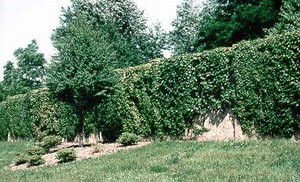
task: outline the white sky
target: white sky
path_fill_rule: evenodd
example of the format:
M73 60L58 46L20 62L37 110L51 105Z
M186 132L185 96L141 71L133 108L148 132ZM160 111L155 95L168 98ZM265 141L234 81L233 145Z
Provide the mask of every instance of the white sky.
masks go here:
M3 67L8 60L15 61L13 53L18 47L25 47L30 43L32 39L36 39L39 47L39 51L45 54L46 59L48 62L54 51L51 43L50 36L52 32L59 24L59 18L61 11L61 7L66 7L71 4L69 0L0 0L0 82L3 78ZM171 29L171 22L176 16L176 6L183 0L134 0L137 4L139 8L145 10L145 16L148 17L150 24L154 23L157 21L161 22L164 29L169 30Z

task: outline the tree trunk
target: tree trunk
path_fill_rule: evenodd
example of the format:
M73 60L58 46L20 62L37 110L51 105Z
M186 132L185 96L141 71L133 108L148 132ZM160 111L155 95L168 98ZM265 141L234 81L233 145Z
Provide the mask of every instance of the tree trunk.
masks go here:
M77 131L79 142L79 146L82 147L84 146L84 117L85 119L84 114L85 113L81 110L77 110L78 114L78 120L79 118Z

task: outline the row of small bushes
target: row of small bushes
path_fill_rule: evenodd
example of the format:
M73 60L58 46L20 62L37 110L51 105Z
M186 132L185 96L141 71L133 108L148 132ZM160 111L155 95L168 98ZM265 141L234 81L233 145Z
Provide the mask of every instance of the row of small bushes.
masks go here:
M23 164L28 163L28 166L35 166L43 164L46 162L42 157L45 154L49 153L50 149L59 145L62 143L62 138L57 136L50 135L41 139L41 142L40 142L28 149L27 150L27 154L18 154L15 159L14 161L15 165L19 165ZM72 161L76 159L76 154L74 149L72 148L65 148L58 151L56 157L59 161L60 162L68 162Z
M85 124L85 129L87 133L98 131L102 132L105 140L114 140L123 132L135 133L144 137L183 136L185 128L190 127L194 118L198 116L202 116L215 110L232 111L242 125L243 130L249 132L254 129L258 133L269 136L289 137L300 130L300 65L299 61L300 57L300 32L294 32L257 40L241 42L230 48L220 48L196 54L191 54L176 56L169 59L155 60L148 64L119 70L122 77L120 84L122 88L88 114ZM0 139L5 139L9 131L13 138L35 138L47 135L57 135L70 139L75 138L75 127L77 120L72 107L58 100L50 93L46 89L42 89L8 99L5 103L0 103L0 130L1 128Z

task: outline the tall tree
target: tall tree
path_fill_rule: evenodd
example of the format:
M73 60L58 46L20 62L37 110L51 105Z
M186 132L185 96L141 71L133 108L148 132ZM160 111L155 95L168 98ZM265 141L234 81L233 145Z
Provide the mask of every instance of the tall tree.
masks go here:
M0 102L4 101L5 99L5 95L3 86L3 82L0 82Z
M194 48L193 44L197 39L197 30L200 20L200 10L201 12L200 4L195 0L183 0L183 2L178 6L177 7L177 16L175 20L173 20L172 25L174 28L169 34L169 43L171 47L171 48L175 54L180 54L184 53L193 52Z
M275 23L278 18L278 14L281 4L281 0L208 0L201 13L201 20L199 24L197 40L195 46L199 50L209 49L221 46L230 46L235 43L242 40L247 39L247 40L254 39L260 37L264 35L264 29L271 27Z
M32 40L30 44L29 44L24 48L19 48L13 53L16 58L17 62L17 67L15 67L13 62L8 61L4 67L3 91L4 91L6 97L25 93L33 89L42 87L45 73L44 66L46 62L43 54L38 52L38 48L36 40Z
M76 110L76 112L79 122L78 121L77 131L80 141L80 145L83 145L84 127L84 120L88 111L90 111L94 106L103 101L104 98L114 90L115 78L113 70L116 66L115 52L109 42L109 34L100 30L95 30L91 22L87 21L87 17L80 14L66 22L61 22L60 26L54 33L52 37L53 45L58 51L57 55L53 57L51 64L47 73L47 85L51 91L57 94L60 99L73 105ZM59 30L64 30L64 34L60 34Z
M13 77L15 69L13 62L9 61L4 65L3 69L4 67L4 73L3 71L4 77L3 83L5 86L9 86L12 85L15 80L14 75Z
M22 93L22 89L19 87L18 82L18 77L17 70L14 66L13 62L9 61L4 65L4 78L2 83L4 95L5 95L5 99L8 96L12 96L17 94Z
M43 54L38 52L38 48L36 40L32 40L30 44L27 45L27 47L17 49L14 53L15 58L16 56L17 62L19 79L19 83L23 86L25 90L29 90L41 87L45 73L45 69L44 64L45 66L46 61Z
M75 17L79 14L83 14L86 15L87 19L92 25L94 30L107 32L109 35L109 41L116 52L116 59L120 60L118 63L120 67L132 66L135 65L145 63L149 60L158 57L162 57L163 42L153 42L151 38L155 36L159 37L158 32L154 32L149 29L146 24L146 19L144 16L144 12L138 9L135 3L131 0L87 0L89 1L81 0L72 0L72 6L63 10L62 22L66 23ZM57 37L61 33L63 36L64 29L56 30ZM150 53L149 50L153 50Z

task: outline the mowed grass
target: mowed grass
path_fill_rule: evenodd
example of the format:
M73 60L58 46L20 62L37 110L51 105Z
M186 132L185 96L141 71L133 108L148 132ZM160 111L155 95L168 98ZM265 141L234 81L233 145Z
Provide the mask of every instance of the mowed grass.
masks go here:
M29 147L33 145L33 142L28 142L21 141L17 142L0 142L0 182L1 180L1 176L3 172L2 172L5 166L10 165L15 158L16 155L22 153L26 153L26 151Z
M0 168L0 181L62 181L66 182L83 181L160 181L248 181L300 181L300 143L287 140L267 140L261 141L246 141L238 142L234 141L222 142L212 142L174 141L155 143L139 148L131 150L121 151L114 154L103 156L96 159L90 159L70 163L13 172L2 168L13 160L13 154L17 151L22 151L29 143L16 143L10 144L6 142L0 144Z

